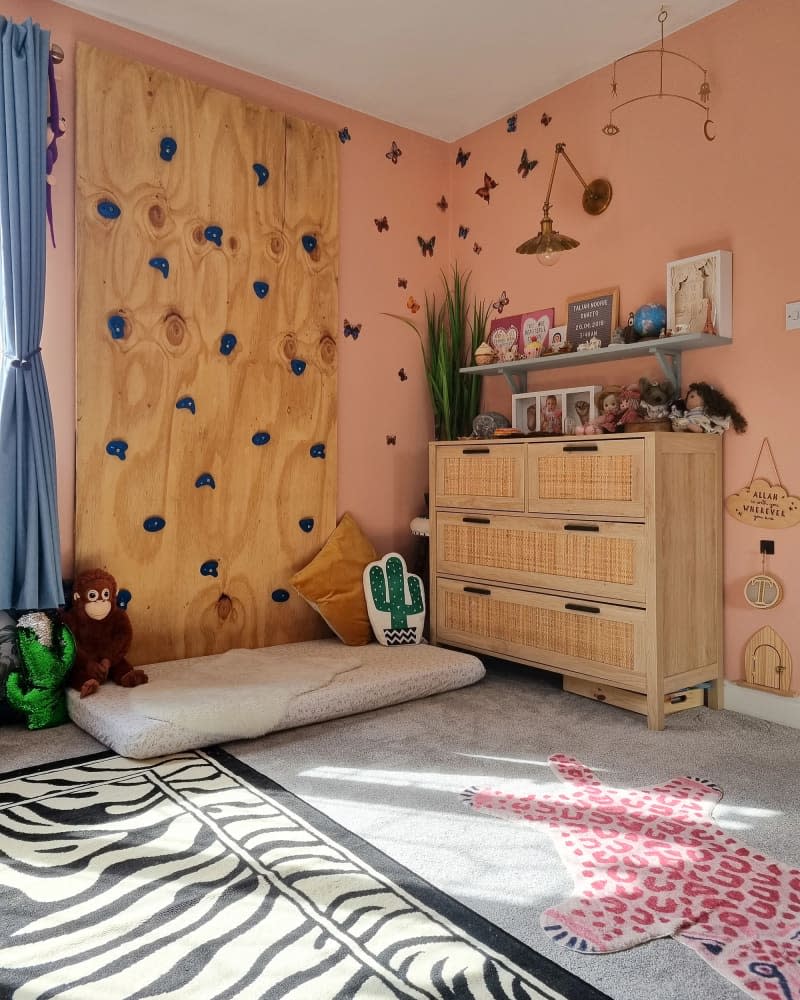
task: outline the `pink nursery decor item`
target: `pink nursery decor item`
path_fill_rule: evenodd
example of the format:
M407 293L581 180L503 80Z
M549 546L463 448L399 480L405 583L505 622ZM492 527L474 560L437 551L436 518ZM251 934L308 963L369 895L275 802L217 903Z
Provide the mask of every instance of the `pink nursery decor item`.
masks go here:
M723 792L703 777L678 777L655 787L640 789L613 788L603 785L589 768L573 757L556 753L548 762L565 783L551 792L524 794L493 787L466 789L462 796L473 809L497 812L498 817L545 824L562 861L575 877L574 895L541 913L540 925L553 940L573 951L588 955L620 951L664 936L674 936L747 994L764 1000L798 1000L800 996L800 870L768 857L731 836L714 823L711 815Z

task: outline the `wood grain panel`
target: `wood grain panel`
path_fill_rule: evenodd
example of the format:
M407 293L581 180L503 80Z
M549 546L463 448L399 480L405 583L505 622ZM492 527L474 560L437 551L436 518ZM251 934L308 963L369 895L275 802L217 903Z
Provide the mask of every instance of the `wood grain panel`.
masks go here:
M247 103L241 99L81 44L77 56L78 277L76 569L104 565L132 595L128 609L134 629L133 662L142 663L312 638L325 632L317 615L290 590L288 578L316 553L335 524L336 452L336 318L338 314L338 172L336 133ZM178 148L170 161L159 155L163 138L174 138ZM104 199L120 207L118 218L105 218L97 209ZM113 439L127 443L124 460L106 451ZM142 526L150 516L165 519L162 531L148 532ZM148 263L154 257L169 260L169 276ZM259 186L255 163L268 167L269 179ZM220 350L226 333L237 338L230 353ZM275 602L270 595L281 589L292 592L287 602ZM201 565L217 562L217 577L201 573ZM256 295L254 282L269 284L267 296ZM113 336L109 318L119 327L124 322L124 336ZM311 457L313 445L324 445L325 458ZM269 434L268 444L253 444L256 434ZM215 486L194 484L207 473ZM299 527L306 517L314 520L310 532ZM306 363L301 374L293 372L292 361ZM176 405L189 396L195 409Z

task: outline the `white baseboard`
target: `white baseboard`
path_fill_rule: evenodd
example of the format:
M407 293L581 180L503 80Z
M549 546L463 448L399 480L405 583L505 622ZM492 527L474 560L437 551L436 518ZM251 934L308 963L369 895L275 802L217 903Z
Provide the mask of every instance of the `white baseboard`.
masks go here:
M724 704L727 709L765 720L800 729L800 697L784 697L726 681L724 685Z

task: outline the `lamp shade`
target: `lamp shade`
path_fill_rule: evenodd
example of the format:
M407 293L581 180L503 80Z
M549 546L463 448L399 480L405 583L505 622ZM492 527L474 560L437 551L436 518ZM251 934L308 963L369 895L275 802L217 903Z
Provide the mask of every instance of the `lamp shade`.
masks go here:
M543 218L541 224L540 231L536 236L526 241L516 248L516 252L522 254L550 254L572 249L579 246L579 241L553 230L551 218Z

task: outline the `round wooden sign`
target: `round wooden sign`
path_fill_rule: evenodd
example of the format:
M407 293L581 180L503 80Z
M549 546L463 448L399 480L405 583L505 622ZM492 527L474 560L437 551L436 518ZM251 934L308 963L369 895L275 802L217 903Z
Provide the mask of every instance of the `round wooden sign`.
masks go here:
M746 583L744 589L744 595L747 602L750 606L761 609L768 609L777 605L783 598L782 588L778 580L771 576L761 573L750 578Z

